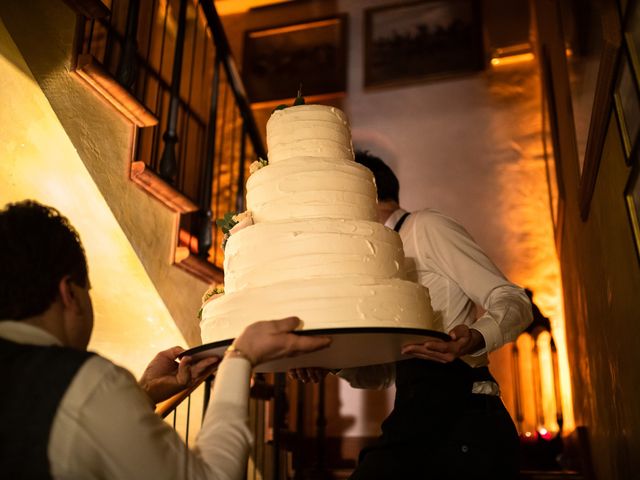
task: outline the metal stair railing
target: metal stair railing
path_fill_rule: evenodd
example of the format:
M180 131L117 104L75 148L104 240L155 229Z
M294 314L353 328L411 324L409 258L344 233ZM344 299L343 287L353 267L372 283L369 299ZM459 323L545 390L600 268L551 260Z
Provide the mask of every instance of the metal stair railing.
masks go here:
M157 119L156 125L150 122L138 130L134 157L195 206L192 212L183 212L181 216L179 242L193 254L217 267L222 268L222 234L214 229L213 220L228 212L244 210L244 185L249 171L248 163L267 156L245 90L214 3L202 0L111 0L111 15L104 18L84 18L78 55L89 56L140 104L140 109L147 111Z

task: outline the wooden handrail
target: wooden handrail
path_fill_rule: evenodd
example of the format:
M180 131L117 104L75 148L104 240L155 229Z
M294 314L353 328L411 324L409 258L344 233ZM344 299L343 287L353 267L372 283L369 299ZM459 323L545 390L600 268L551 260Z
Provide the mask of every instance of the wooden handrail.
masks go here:
M203 377L193 386L178 393L166 400L157 404L155 409L155 413L163 418L167 417L170 414L185 400L197 389L206 381L208 377Z

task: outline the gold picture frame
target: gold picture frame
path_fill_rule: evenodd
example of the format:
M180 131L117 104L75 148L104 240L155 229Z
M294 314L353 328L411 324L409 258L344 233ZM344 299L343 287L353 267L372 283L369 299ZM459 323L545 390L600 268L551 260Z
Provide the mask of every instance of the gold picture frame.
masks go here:
M242 74L248 96L252 104L276 104L295 97L300 86L305 97L342 95L346 92L347 80L347 63L348 23L346 14L308 20L303 22L283 24L246 31L244 41Z
M626 186L624 195L628 213L635 246L639 262L640 260L640 163L636 163L630 174L629 179Z
M477 73L485 68L486 64L482 26L482 5L480 0L419 0L372 7L365 10L364 87L368 89L404 85L420 82L431 81L453 76Z
M614 93L614 102L617 121L623 144L626 164L631 164L636 150L640 133L640 92L638 83L629 49L625 47L625 51L622 56L618 71L618 76Z
M542 140L546 174L549 196L549 203L557 252L561 250L561 243L565 203L565 192L560 151L560 143L558 126L556 93L553 82L549 55L546 45L540 49L540 62L543 100L542 105Z

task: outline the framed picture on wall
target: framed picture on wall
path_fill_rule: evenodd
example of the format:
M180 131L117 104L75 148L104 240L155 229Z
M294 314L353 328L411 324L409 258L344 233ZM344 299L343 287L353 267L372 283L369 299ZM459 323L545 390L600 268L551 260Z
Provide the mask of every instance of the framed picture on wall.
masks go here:
M481 13L481 5L479 0L424 0L372 8L365 10L365 68L364 83L365 87L391 86L410 83L479 71L485 67L485 54L483 44Z
M625 190L625 198L627 205L632 232L638 258L640 259L640 174L640 163L636 163L635 167L631 171L630 177Z
M547 49L544 45L541 50L541 56L540 60L543 98L542 105L542 142L549 196L549 207L551 214L557 248L560 249L561 230L564 211L564 202L565 192L561 164L557 115L557 100L553 82L551 68Z
M342 15L293 24L280 25L245 32L243 59L243 77L249 98L252 103L265 102L274 102L295 97L301 84L303 96L338 94L346 92L346 78L347 26L346 15Z
M621 7L624 13L624 34L627 48L629 53L629 57L633 68L636 81L640 81L640 0L631 0L625 13L624 7Z
M627 50L621 59L616 86L614 92L614 97L617 121L623 142L625 153L625 157L628 164L631 163L631 159L637 143L640 130L640 94L628 50Z
M601 44L598 62L596 81L594 86L593 101L589 123L587 142L585 146L583 159L579 157L580 170L579 187L578 192L580 213L583 220L588 218L592 198L595 187L611 112L616 78L616 68L622 43L622 31L620 23L618 8L614 0L604 0L597 2L598 8L593 7L593 14L597 14L598 20L601 24Z

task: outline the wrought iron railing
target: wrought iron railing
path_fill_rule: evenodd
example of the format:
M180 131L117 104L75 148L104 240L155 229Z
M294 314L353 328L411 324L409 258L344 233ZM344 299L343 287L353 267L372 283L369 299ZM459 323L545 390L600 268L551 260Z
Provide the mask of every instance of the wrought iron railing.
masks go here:
M216 229L213 221L228 212L244 210L244 187L250 163L266 155L246 94L213 2L209 0L103 0L104 4L91 0L76 0L75 6L99 6L98 12L109 11L91 18L92 8L79 9L76 72L101 93L137 126L133 170L155 172L151 192L181 213L178 244L220 271L222 264L222 233ZM248 471L248 478L274 479L283 478L286 454L281 440L286 414L283 374L279 374L269 381L263 376L254 376L251 392L251 422L256 439ZM203 384L168 401L157 410L190 442L197 431L201 417L194 417L195 405L208 406L209 385Z
M157 125L138 129L135 158L196 205L192 212L182 212L179 242L193 253L219 267L222 263L222 234L214 229L213 220L230 211L244 210L244 189L249 163L266 155L247 98L213 2L202 0L111 0L107 3L112 15L99 19L85 19L79 54L93 58L157 120Z
M247 480L277 480L287 478L286 465L287 452L280 441L281 426L285 421L279 417L285 414L286 403L283 398L284 392L283 376L279 374L270 380L266 374L254 374L251 385L249 406L250 428L255 440L247 467ZM156 413L166 420L183 438L187 447L194 442L210 401L211 387L215 377L211 376L195 386L174 396L156 407Z

